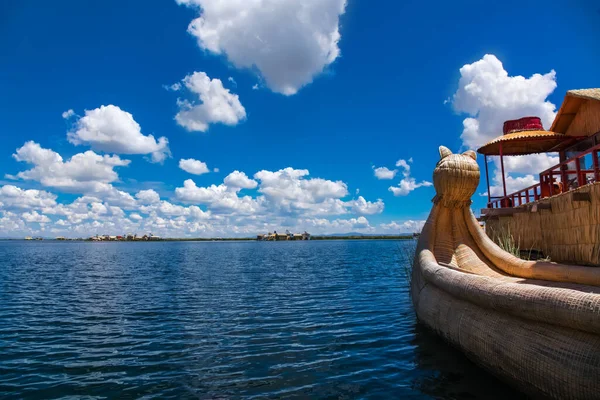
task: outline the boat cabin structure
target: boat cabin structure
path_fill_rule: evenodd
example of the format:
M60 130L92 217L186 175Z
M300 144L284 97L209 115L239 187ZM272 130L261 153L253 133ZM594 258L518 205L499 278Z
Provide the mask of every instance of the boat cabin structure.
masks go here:
M600 89L568 90L550 130L544 130L540 118L528 117L505 122L502 135L479 148L478 152L484 156L488 194L487 208L482 210L482 218L486 223L486 231L494 240L509 231L521 249L533 249L542 251L556 261L600 266ZM539 173L537 183L513 192L507 190L505 167L505 158L544 153L558 158L557 164ZM500 194L491 191L488 165L489 157L498 157L501 180Z

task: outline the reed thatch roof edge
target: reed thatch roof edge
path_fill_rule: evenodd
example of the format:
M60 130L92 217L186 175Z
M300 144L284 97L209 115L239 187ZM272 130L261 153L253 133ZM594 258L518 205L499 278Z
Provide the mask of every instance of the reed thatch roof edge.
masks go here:
M570 96L583 98L587 99L596 100L600 101L600 88L589 88L591 89L586 89L570 90L568 91L566 96Z
M600 88L592 88L588 89L568 90L562 104L549 131L560 133L566 133L578 110L582 103L586 100L600 101Z
M547 131L519 131L500 136L492 140L477 150L478 153L486 155L500 155L500 143L502 143L502 150L503 155L523 155L549 152L566 140L570 139L563 134Z

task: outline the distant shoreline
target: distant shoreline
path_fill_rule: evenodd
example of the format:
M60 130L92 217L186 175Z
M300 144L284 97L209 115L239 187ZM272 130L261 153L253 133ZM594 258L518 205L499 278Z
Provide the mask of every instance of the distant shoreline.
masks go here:
M311 237L311 240L410 240L414 239L414 235L373 235L371 236L315 236Z
M221 242L242 241L246 242L255 241L259 241L255 238L164 238L152 240L113 240L93 241L89 239L60 239L48 238L29 240L21 238L0 238L0 241L19 241L38 242L42 241L61 242L121 242L136 243L159 242ZM411 235L374 235L372 236L312 236L310 240L313 241L359 240L411 240L415 238ZM289 240L280 240L286 242Z

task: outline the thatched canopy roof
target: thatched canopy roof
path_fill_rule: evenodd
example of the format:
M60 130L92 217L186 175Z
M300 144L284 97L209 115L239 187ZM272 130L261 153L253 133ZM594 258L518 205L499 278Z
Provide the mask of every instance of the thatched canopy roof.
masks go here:
M536 117L527 117L516 120L506 121L503 130L504 134L494 139L478 149L478 153L486 155L520 155L540 153L555 151L566 141L570 141L570 138L563 134L544 130L540 118Z
M499 136L477 150L480 154L489 155L500 155L500 147L502 144L502 155L521 155L541 153L556 151L565 141L571 139L562 134L547 131L521 131Z
M567 133L568 128L569 128L581 106L589 100L600 102L600 88L572 90L567 92L562 105L559 110L550 130L559 133Z

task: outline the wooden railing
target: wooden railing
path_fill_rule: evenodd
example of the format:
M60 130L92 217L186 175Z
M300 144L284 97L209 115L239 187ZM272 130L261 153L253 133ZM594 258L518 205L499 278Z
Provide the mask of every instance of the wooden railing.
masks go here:
M600 144L599 144L571 158L540 173L539 178L539 183L502 197L492 196L488 204L488 208L499 208L514 207L554 195L570 191L578 187L595 182L600 182Z
M514 207L531 202L532 201L536 201L542 198L541 191L541 185L538 183L536 184L516 192L510 194L505 197L491 196L490 199L490 203L488 203L488 208L499 208Z

